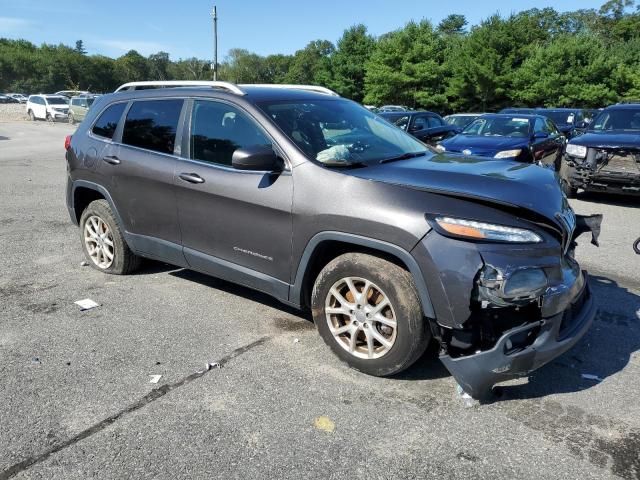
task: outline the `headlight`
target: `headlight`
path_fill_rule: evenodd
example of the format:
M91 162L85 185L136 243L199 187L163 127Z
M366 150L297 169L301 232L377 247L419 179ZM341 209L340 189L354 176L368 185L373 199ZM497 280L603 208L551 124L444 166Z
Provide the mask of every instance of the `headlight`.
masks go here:
M522 149L513 149L515 150L510 150L498 152L498 153L493 157L497 159L512 158L516 157L521 154Z
M438 143L435 147L436 151L440 152L441 153L446 151L446 149L443 145L439 144Z
M585 158L587 154L587 147L585 146L570 144L569 143L566 147L566 153L571 156L579 158Z
M524 229L480 222L447 217L437 217L435 220L440 228L452 235L473 239L482 240L522 243L538 243L542 242L542 238L534 232Z

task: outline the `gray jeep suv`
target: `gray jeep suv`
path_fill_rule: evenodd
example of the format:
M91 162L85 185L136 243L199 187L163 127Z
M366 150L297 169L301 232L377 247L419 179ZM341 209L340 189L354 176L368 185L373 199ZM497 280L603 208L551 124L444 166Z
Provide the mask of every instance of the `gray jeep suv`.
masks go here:
M364 108L321 87L231 84L222 82L138 82L98 99L72 137L66 140L68 170L67 203L72 221L79 225L81 246L91 266L106 273L126 274L135 270L142 256L209 274L268 293L288 305L310 310L320 335L338 357L354 368L371 375L388 376L404 370L418 359L432 339L440 345L440 358L464 390L478 399L489 394L494 383L527 374L569 349L586 333L596 312L586 276L572 256L577 235L591 229L595 243L601 217L575 217L553 171L530 164L436 152Z

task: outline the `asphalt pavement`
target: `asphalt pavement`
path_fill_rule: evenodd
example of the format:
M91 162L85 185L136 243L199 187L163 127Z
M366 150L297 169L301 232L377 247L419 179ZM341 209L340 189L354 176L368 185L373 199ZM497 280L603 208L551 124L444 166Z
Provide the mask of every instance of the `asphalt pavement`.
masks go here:
M344 367L323 343L308 318L259 293L206 276L150 261L134 276L109 276L83 265L78 229L70 223L64 202L65 168L63 137L74 130L66 124L0 122L0 478L52 478L56 479L113 478L323 478L397 479L402 478L517 478L556 479L640 478L640 255L633 254L632 243L640 234L640 202L585 194L571 202L578 213L604 213L600 249L581 239L576 258L590 272L599 312L591 330L572 350L526 378L504 385L501 397L488 404L467 403L456 394L455 382L430 351L412 369L393 379L372 378ZM101 305L84 313L73 303L89 297ZM149 383L153 375L161 375L158 384Z

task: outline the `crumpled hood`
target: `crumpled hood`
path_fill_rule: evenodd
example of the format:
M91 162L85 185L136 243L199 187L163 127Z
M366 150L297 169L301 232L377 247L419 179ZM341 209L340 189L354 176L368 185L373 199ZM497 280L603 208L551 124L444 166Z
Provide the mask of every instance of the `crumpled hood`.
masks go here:
M440 142L449 152L461 152L464 150L470 150L473 155L489 156L493 157L497 152L505 150L509 150L528 147L527 138L500 137L474 136L461 134Z
M623 148L640 149L640 133L634 132L627 132L613 131L611 132L589 132L574 138L570 142L571 144L597 148Z
M561 190L556 174L552 170L531 164L505 160L493 160L480 157L443 154L422 157L351 170L347 173L361 178L426 190L431 192L484 200L494 203L523 208L532 211L549 219L556 225L562 226L555 214L565 210L568 204Z

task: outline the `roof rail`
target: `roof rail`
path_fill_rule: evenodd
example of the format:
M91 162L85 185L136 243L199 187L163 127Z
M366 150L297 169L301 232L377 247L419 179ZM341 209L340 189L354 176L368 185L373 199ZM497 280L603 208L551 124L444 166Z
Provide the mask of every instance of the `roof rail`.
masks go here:
M173 80L169 81L145 81L129 82L122 85L114 91L117 92L143 89L144 88L182 87L205 86L227 90L238 95L245 95L245 92L241 90L238 86L232 83L219 81L194 81L188 80L184 81L180 80Z
M325 94L335 96L339 96L339 94L325 87L320 86L308 85L281 84L280 84L244 84L238 86L243 87L259 87L263 88L286 89L293 89L311 91Z

